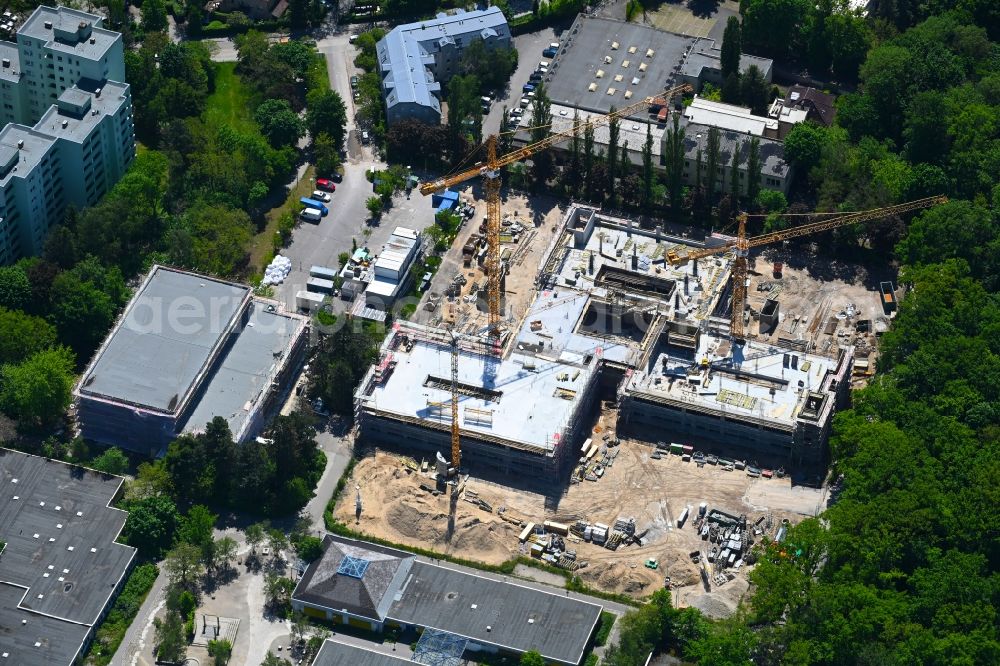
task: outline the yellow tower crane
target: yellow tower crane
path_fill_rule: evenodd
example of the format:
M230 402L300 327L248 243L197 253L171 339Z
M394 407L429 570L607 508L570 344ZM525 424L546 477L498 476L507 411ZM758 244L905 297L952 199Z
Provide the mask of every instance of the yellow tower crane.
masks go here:
M499 356L502 350L501 335L501 301L500 230L501 226L500 181L500 168L529 157L583 132L588 123L581 122L564 131L554 133L541 140L510 152L502 156L497 155L497 135L490 135L485 142L487 155L485 163L460 172L421 184L418 190L425 196L479 176L484 178L487 203L487 252L486 259L488 318L488 340L489 354ZM612 113L591 119L590 126L595 128L609 123L613 120L629 116L641 108L655 103L668 105L672 96L692 90L688 83L666 90L659 96L646 98Z
M738 221L738 230L736 239L717 246L692 250L680 255L674 250L667 252L667 261L674 267L701 258L726 253L732 249L734 256L731 278L733 287L732 306L730 325L731 335L737 342L744 339L743 317L748 269L747 259L750 249L845 226L930 207L947 202L947 196L935 196L891 206L851 213L795 227L748 238L745 232L747 214L740 214Z

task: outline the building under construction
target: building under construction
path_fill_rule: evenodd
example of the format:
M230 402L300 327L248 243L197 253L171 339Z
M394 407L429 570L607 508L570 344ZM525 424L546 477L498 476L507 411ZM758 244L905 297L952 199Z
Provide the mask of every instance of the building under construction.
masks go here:
M847 399L853 354L849 345L832 348L825 354L814 353L806 332L771 344L752 339L737 345L730 339L731 255L723 254L677 265L666 260L669 254L726 243L733 239L717 234L698 242L608 216L590 207L571 206L538 270L535 299L521 320L508 323L500 358L489 356L484 337L402 322L385 338L377 364L367 373L356 394L356 414L364 441L403 448L418 455L449 451L453 357L457 358L454 386L458 395L463 467L539 477L562 473L580 457L580 444L588 437L597 398L612 399L619 405L617 430L654 442L674 442L758 461L762 464L791 467L823 463L832 414ZM748 322L778 317L774 312L746 312Z

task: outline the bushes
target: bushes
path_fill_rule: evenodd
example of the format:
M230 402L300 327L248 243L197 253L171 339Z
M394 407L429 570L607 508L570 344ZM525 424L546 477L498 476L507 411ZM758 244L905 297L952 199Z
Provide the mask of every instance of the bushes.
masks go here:
M595 636L595 645L601 646L605 645L613 627L616 618L616 614L606 611L602 611L600 617L600 624Z
M126 632L153 585L159 573L158 567L150 562L136 566L127 579L123 588L104 621L97 630L96 637L89 650L88 663L98 666L104 666L109 663L121 642Z

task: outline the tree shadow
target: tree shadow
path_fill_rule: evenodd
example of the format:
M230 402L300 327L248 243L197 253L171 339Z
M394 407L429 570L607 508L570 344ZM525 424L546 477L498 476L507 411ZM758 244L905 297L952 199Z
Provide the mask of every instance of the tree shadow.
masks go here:
M719 6L719 0L688 0L686 5L693 15L700 18L709 18L713 16L718 12Z

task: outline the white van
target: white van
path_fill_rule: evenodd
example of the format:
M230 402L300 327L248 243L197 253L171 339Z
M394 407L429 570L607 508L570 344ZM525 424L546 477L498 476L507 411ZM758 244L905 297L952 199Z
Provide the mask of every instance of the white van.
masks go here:
M300 218L303 220L317 223L321 221L322 217L322 213L320 210L313 208L305 208L300 214Z

